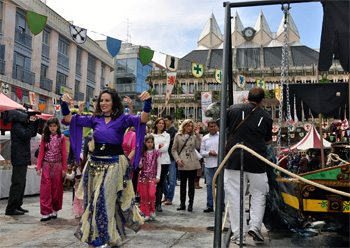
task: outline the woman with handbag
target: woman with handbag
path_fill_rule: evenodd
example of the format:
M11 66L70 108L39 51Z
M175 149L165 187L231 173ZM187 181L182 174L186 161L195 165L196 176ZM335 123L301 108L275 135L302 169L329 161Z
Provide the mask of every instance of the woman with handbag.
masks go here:
M195 179L197 171L200 167L200 163L195 151L195 149L200 149L201 142L201 138L199 134L199 126L194 131L194 124L192 120L188 119L181 124L178 132L175 136L173 146L171 151L174 158L177 164L181 179L180 184L180 205L176 210L185 210L186 208L185 204L186 198L186 185L188 180L189 187L188 192L189 200L188 211L193 211L193 206L195 187Z

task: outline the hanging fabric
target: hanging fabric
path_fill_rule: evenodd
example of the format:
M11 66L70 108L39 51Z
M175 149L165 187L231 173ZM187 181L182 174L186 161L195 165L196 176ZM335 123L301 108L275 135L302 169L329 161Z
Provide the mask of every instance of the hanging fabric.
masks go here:
M119 53L121 46L122 41L117 39L112 38L107 36L106 44L108 52L109 52L112 57L112 58L116 56Z
M81 28L72 24L69 24L70 32L70 34L73 40L78 44L82 44L86 42L87 38L87 29Z
M16 95L20 101L22 98L22 89L18 88L15 89Z
M174 72L177 71L179 63L179 58L169 55L166 55L166 68L170 71Z
M200 64L192 62L191 70L194 77L199 78L201 78L203 76L204 70L204 65L202 64Z
M33 34L33 35L37 35L38 34L45 28L47 20L47 16L41 15L31 11L27 10L27 23L30 30Z
M168 72L167 74L167 78L166 93L166 97L165 104L163 110L158 114L161 115L166 108L167 105L170 99L170 97L172 93L174 86L174 85L176 81L176 72Z
M237 83L237 86L240 88L244 88L246 83L245 76L241 75L237 75L237 81L236 79Z
M215 72L215 78L216 82L221 84L222 82L222 70L216 69Z
M144 66L151 62L152 58L153 58L154 52L153 50L145 48L141 46L140 45L139 52L139 59L143 66Z
M39 103L38 105L38 109L42 112L45 110L46 106L46 104L43 104Z

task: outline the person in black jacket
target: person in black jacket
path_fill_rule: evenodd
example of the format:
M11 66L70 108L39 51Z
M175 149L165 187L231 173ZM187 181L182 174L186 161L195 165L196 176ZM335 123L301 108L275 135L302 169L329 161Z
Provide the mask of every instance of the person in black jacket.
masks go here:
M30 143L31 137L36 136L36 119L33 115L28 120L24 122L15 121L12 123L11 134L11 162L13 167L12 172L11 185L9 194L8 205L7 204L5 215L22 215L26 212L28 212L28 210L22 208L24 194L26 182L27 166L31 164L31 158Z

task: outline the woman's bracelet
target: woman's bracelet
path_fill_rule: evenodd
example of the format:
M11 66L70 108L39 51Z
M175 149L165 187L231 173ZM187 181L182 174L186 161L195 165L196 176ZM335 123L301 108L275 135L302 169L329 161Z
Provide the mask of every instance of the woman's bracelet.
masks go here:
M62 101L62 95L60 98L61 109L63 116L66 116L70 114L70 111L68 105L65 101Z
M145 105L144 103L143 111L147 113L150 113L152 105L152 98L148 98L150 99L145 100Z

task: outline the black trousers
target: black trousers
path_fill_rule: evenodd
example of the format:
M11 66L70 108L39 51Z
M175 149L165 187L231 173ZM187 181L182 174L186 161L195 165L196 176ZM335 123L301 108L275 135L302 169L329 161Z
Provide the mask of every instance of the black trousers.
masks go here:
M161 203L163 192L164 180L165 180L168 173L169 168L169 164L162 164L161 167L161 171L160 180L157 184L156 193L156 206L162 205L161 204Z
M135 195L136 195L138 183L138 179L139 173L141 169L138 167L134 170L133 175L132 182L134 190Z
M6 208L6 212L12 212L22 206L26 182L27 166L23 166L15 165L12 170L11 185L9 195L8 204Z
M185 205L186 199L186 192L187 180L189 187L188 185L189 191L188 189L189 204L193 204L195 192L195 178L197 174L197 170L179 170L180 174L180 199L181 205Z

